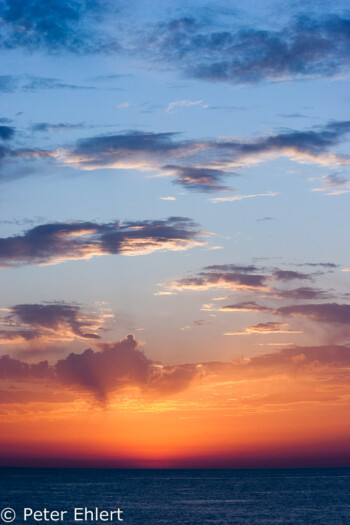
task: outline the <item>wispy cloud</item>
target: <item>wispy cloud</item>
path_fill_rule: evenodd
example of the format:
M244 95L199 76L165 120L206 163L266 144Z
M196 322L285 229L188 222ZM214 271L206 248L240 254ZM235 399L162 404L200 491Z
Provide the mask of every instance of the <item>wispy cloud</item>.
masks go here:
M340 173L332 173L321 178L322 187L311 188L313 192L320 192L326 195L333 196L345 194L350 192L350 180L346 178Z
M79 305L60 302L53 303L29 304L20 304L6 309L6 315L0 319L0 344L19 343L23 341L31 343L36 342L43 342L71 341L75 339L83 340L96 340L101 339L97 331L102 328L106 320L106 315L98 312L87 312Z
M165 220L124 222L114 222L102 224L91 222L75 222L42 224L26 231L24 234L0 239L0 267L17 266L27 264L56 264L66 260L89 259L95 256L112 254L133 255L149 254L158 251L177 251L186 250L192 247L205 244L200 238L204 233L189 218L171 217Z
M299 16L293 19L284 27L269 30L245 25L241 27L236 23L230 28L223 28L212 21L204 23L194 16L174 19L166 23L160 23L147 34L137 46L143 46L148 57L167 64L180 71L184 76L210 82L227 82L237 84L251 84L267 81L281 82L286 80L319 77L331 77L349 71L350 57L348 46L348 32L349 20L347 16L330 14L317 17Z
M226 202L234 202L252 198L261 197L273 197L278 195L278 193L276 192L267 192L269 193L260 194L242 195L238 195L223 197L214 198L210 199L210 201L215 203Z
M268 276L259 273L257 267L250 265L245 266L233 265L217 265L206 267L194 275L177 280L168 282L163 285L168 289L177 291L190 290L207 290L213 288L219 288L235 290L268 290L267 284Z
M188 100L180 100L178 101L170 102L166 110L166 112L169 112L176 108L181 107L190 107L194 106L203 105L203 100L192 101Z
M268 322L266 323L260 323L256 325L248 326L242 331L226 332L223 334L227 336L246 335L259 335L282 334L299 334L304 332L292 329L285 323Z

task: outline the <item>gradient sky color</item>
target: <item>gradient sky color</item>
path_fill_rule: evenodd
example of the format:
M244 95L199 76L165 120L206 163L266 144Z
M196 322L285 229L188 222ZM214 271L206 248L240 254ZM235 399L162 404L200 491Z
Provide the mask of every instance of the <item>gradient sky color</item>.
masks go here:
M0 465L186 466L301 466L350 464L350 251L348 239L350 178L349 118L350 12L347 2L254 1L182 2L84 0L3 0L0 4L0 94L3 101L0 122L0 182L1 186L0 257L1 298L0 311Z

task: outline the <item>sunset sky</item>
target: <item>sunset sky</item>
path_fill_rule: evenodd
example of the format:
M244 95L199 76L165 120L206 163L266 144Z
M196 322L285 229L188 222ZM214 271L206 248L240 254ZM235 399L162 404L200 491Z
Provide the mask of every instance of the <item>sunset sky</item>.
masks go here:
M350 255L349 232L350 154L349 76L350 68L350 11L348 2L269 0L228 1L74 0L1 0L0 7L1 98L0 145L1 218L0 223L0 465L178 467L350 465Z

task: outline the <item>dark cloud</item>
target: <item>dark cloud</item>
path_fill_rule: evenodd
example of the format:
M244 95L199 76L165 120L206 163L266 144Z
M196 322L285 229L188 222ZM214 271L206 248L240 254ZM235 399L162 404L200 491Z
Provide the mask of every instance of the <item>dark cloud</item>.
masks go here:
M72 160L77 159L80 166L88 168L92 166L99 167L142 167L157 166L163 157L164 161L170 155L175 156L182 156L191 152L195 147L192 143L188 142L174 141L177 133L155 133L149 132L145 133L137 131L128 131L115 135L99 136L79 140L68 156Z
M8 126L0 125L0 139L4 140L8 140L12 139L15 133L15 129L12 127Z
M301 267L303 266L318 267L330 269L335 269L340 265L338 265L334 263L327 262L325 263L313 263L308 262L304 263L294 265L297 266Z
M329 174L325 180L326 183L331 186L340 186L344 185L348 183L348 179L339 174Z
M44 90L91 90L96 89L94 86L69 83L57 78L49 77L43 77L23 75L2 75L0 78L0 92L7 93L12 93L19 90L29 92Z
M255 266L218 265L217 265L213 265L204 268L193 276L183 278L179 280L166 283L166 287L176 290L195 289L204 290L214 288L226 288L236 290L265 290L268 276L254 273L257 269Z
M41 123L35 123L37 124L32 124L30 127L31 130L37 132L47 132L64 131L76 129L80 129L84 127L84 124L80 123L80 124L58 123L59 124Z
M40 149L22 148L14 149L10 147L6 146L0 146L0 164L4 164L8 160L7 168L15 160L21 161L22 160L47 159L52 158L56 156L55 152L47 150ZM0 174L0 180L8 180L8 176L5 174Z
M96 352L90 349L85 350L82 354L71 353L67 358L58 361L55 366L55 370L60 381L68 385L88 391L93 393L98 399L105 400L108 393L130 385L141 387L147 383L151 362L145 356L142 351L137 349L137 344L131 335L128 338L118 343L104 345L102 352Z
M243 84L260 82L265 80L280 81L296 78L329 77L348 70L350 62L349 44L350 38L350 18L330 14L321 18L301 16L293 20L285 27L275 30L261 30L257 28L246 28L234 27L230 30L213 29L200 23L193 18L185 18L174 20L167 24L159 24L142 43L148 55L153 54L157 60L163 61L179 69L185 76L202 80Z
M129 335L126 339L116 343L109 343L101 344L99 352L88 348L81 354L70 353L65 359L58 360L55 365L50 366L46 360L36 364L29 364L12 358L6 355L0 358L0 378L15 381L34 381L39 380L57 383L79 391L91 393L98 401L105 402L111 393L130 387L135 387L151 395L169 395L180 391L188 387L197 374L197 366L191 364L168 366L164 366L149 360L139 348L133 336Z
M34 329L23 329L25 330L18 329L10 330L6 330L0 329L0 341L10 343L12 342L16 343L22 341L30 342L35 340L39 338L43 335L41 331Z
M291 329L286 323L272 322L265 322L263 323L259 323L255 325L247 326L243 331L227 332L226 331L225 335L251 335L253 334L258 335L271 334L269 333L278 334L282 334L299 333L301 332Z
M49 0L43 3L38 0L2 0L0 7L0 16L2 20L2 25L0 35L0 46L4 49L10 49L20 47L33 51L41 48L55 53L65 51L80 54L116 51L119 47L115 39L110 39L100 28L101 21L113 5L104 0L72 0L68 2L64 0Z
M278 314L286 316L303 317L321 323L330 323L340 325L348 325L350 328L350 305L346 304L330 303L325 303L321 304L310 304L294 305L282 307L277 310Z
M79 140L74 147L64 150L62 160L68 165L87 170L105 168L155 170L175 176L175 182L189 189L208 192L228 189L222 183L223 179L233 174L232 169L263 161L267 157L284 155L298 162L309 162L324 165L338 165L349 164L350 160L347 156L331 153L329 149L339 144L350 131L350 121L329 122L325 126L303 131L287 130L279 133L249 140L245 139L214 139L199 141L181 140L176 133L158 133L134 131L126 131L118 134L92 137Z
M254 265L246 265L228 264L225 264L221 265L210 265L203 268L203 270L208 271L216 271L231 272L248 273L252 273L260 271L260 270L261 269Z
M308 347L296 346L280 349L274 352L234 361L230 363L220 362L214 362L202 364L206 373L223 378L243 380L256 379L263 379L277 375L290 376L294 379L298 378L308 378L307 385L310 378L317 381L321 379L323 385L330 384L339 384L341 394L342 386L349 383L350 347L337 345L325 345Z
M350 164L349 156L332 153L328 150L340 143L350 131L350 121L329 122L325 126L303 131L291 130L248 140L216 139L198 141L181 139L178 133L166 132L160 133L133 131L125 131L117 134L97 136L80 139L71 147L66 146L50 151L37 148L22 148L16 149L0 145L0 160L8 169L2 173L2 180L9 180L20 176L29 175L31 171L27 161L37 159L51 159L51 161L81 170L90 170L106 168L148 171L154 170L174 177L174 182L190 190L209 192L215 192L228 189L223 183L224 179L235 174L233 168L241 168L279 155L286 156L298 162L326 165L345 165ZM75 125L39 123L34 125L34 131L46 131L72 128ZM259 195L217 198L216 202L251 197ZM39 86L46 83L45 79L39 79L35 85ZM14 166L21 169L11 176ZM19 166L21 159L27 163L23 166ZM275 195L272 191L264 196ZM48 84L54 87L58 83Z
M296 304L280 307L270 307L258 304L253 301L226 305L219 308L214 308L213 305L208 305L208 310L227 312L252 312L299 319L319 323L318 331L320 336L328 342L341 341L347 341L350 333L350 305L346 304L330 303ZM259 334L272 332L289 333L298 333L298 331L290 328L282 323L277 322L268 322L246 327L243 331L228 332L224 335L240 335ZM305 289L301 288L296 290L277 292L273 290L272 298L295 300L321 300L326 298L326 294L321 291Z
M201 168L189 166L184 166L184 167L172 165L165 165L162 169L167 172L176 176L175 183L180 185L187 189L198 191L210 192L215 191L228 189L227 186L222 185L221 181L229 176L229 173L221 170L208 168Z
M307 274L295 271L287 270L276 270L273 274L273 278L280 281L285 282L292 280L300 279L301 280L307 280L312 278L313 277L308 274Z
M316 378L321 376L323 384L342 379L348 381L347 370L350 364L350 348L345 346L328 345L324 346L284 348L275 352L243 359L236 359L229 362L208 362L165 366L146 357L131 334L120 342L100 344L98 352L88 348L82 354L71 353L64 359L60 359L53 365L49 365L47 361L31 364L12 358L7 355L0 357L0 378L12 383L17 389L3 392L20 391L24 388L18 389L18 384L28 383L50 389L55 398L52 402L70 401L75 392L92 394L98 402L106 403L115 392L122 392L131 388L136 388L147 396L169 396L185 390L195 381L223 378L245 380L270 377L276 375L291 375L294 379L298 373L300 377L310 376ZM268 332L280 332L289 328L279 323L261 323L253 328L261 333ZM44 400L42 395L36 398L31 396L26 397L19 394L16 402L23 403ZM35 392L40 392L36 387Z
M35 77L31 77L30 81L24 84L21 88L25 91L50 90L56 90L60 89L67 90L92 90L96 89L92 86L89 86L73 84L64 82L59 79L55 78Z
M275 290L276 296L282 299L301 300L324 300L330 297L330 293L324 290L316 288L308 287L299 287L299 288L287 290Z
M69 339L77 338L84 339L100 339L99 335L95 332L102 326L103 322L97 315L89 315L85 314L80 306L63 303L45 303L43 304L22 304L14 306L8 309L8 314L1 320L1 324L9 328L0 331L0 340L10 342L17 342L22 339L28 342L39 339Z
M345 346L328 345L328 346L296 347L282 349L275 353L267 354L261 356L257 356L251 359L249 366L256 367L271 368L280 367L282 364L289 368L304 368L312 364L317 364L330 365L334 367L340 367L349 366L350 362L350 348Z
M2 379L31 381L37 379L50 379L53 377L53 373L47 361L42 361L36 364L29 364L20 360L14 359L7 355L0 356L0 378Z
M197 239L202 234L197 225L187 218L175 217L170 217L166 220L113 222L102 224L91 222L75 222L42 224L26 231L24 234L0 239L0 267L15 266L30 264L37 264L58 263L65 260L88 259L95 256L113 254L135 255L149 253L160 250L184 250L204 242Z
M212 287L238 289L250 291L254 290L268 292L274 298L285 299L289 298L296 299L313 299L317 298L322 299L329 297L328 293L319 289L308 287L302 287L290 290L284 290L268 287L269 281L279 281L283 283L295 280L311 280L320 273L303 273L292 270L282 270L274 268L260 268L254 265L222 264L224 265L211 265L204 268L192 276L168 283L165 285L175 289L208 289ZM256 303L240 303L244 306Z
M305 131L297 131L291 130L277 134L260 138L254 141L247 142L241 141L226 141L218 143L218 147L230 150L239 158L243 158L255 155L278 152L282 154L288 154L292 156L299 154L307 154L312 157L320 157L320 162L323 154L331 147L338 144L346 134L350 132L350 121L336 121L326 124L325 126Z
M193 325L198 327L201 326L210 325L211 323L207 321L203 320L195 320L194 322L193 320Z
M253 301L245 301L247 302L235 303L237 304L226 305L220 308L221 311L230 311L255 312L268 313L275 312L273 311L275 310L265 306L262 306Z

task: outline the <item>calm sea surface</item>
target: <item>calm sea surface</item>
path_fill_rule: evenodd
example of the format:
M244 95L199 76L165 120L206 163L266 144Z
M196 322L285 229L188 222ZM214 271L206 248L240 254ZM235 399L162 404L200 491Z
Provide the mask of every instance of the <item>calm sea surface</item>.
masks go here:
M214 524L219 525L233 524L242 525L313 525L350 525L350 469L198 470L127 470L97 469L0 469L0 511L5 507L12 507L18 513L13 525L23 524L23 507L35 510L68 510L63 523L73 524L74 507L107 510L122 509L123 523L115 519L104 523L131 525L175 524L196 525ZM32 525L39 523L62 524L62 522L45 521L37 522L30 518L25 523Z

